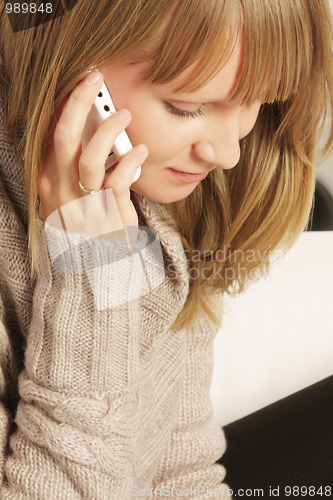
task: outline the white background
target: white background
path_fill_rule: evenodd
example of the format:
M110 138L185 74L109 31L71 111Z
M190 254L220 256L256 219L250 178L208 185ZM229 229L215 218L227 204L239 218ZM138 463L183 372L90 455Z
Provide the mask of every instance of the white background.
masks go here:
M254 284L243 294L229 300L225 307L224 322L216 337L214 345L214 367L211 394L214 410L214 418L221 426L227 424L323 379L333 374L333 230L324 232L304 232L288 255L273 270L271 280L264 279ZM333 194L333 156L319 167L318 177Z

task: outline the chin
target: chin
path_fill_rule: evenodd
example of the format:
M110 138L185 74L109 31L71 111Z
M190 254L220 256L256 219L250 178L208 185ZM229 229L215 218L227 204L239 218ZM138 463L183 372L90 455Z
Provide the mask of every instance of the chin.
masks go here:
M167 204L176 202L184 199L192 193L196 186L190 190L187 188L186 192L179 190L179 192L175 192L172 190L167 189L164 191L157 190L153 191L149 189L139 189L138 187L134 187L135 183L131 186L131 190L140 194L151 201L163 204Z

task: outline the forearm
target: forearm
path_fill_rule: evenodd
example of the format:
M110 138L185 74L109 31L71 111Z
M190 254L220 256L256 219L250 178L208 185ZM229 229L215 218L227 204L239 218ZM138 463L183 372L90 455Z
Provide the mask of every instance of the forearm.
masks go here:
M213 342L217 329L208 319L200 317L191 329L187 331L186 359L183 378L180 404L168 445L159 464L159 468L154 481L154 488L171 490L171 488L192 491L194 497L200 492L200 498L211 498L210 490L217 491L216 496L223 498L229 498L228 493L229 487L223 482L226 472L223 466L215 462L224 454L226 447L225 437L221 427L212 419L213 409L209 392L212 377L213 359Z
M132 288L121 304L114 308L98 309L86 272L80 273L63 273L54 270L48 255L47 242L42 225L39 221L39 244L41 260L40 277L36 284L33 303L33 315L26 349L25 368L19 378L20 401L16 415L17 431L11 438L13 453L8 459L6 465L7 481L1 492L1 498L34 498L36 490L40 498L52 498L76 499L89 497L90 487L94 492L93 498L106 500L106 492L114 491L114 498L123 498L132 483L133 465L133 451L136 436L139 394L139 347L140 309L133 300L129 305ZM93 253L96 266L104 263L103 277L107 293L120 293L119 272L112 265L114 247L107 241ZM137 254L122 263L121 283L132 283L142 268ZM110 265L105 265L107 248Z

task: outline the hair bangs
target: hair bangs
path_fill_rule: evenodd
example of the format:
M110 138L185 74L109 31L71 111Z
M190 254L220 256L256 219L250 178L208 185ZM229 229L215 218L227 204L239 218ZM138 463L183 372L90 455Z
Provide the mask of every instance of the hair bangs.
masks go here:
M278 101L286 101L291 97L297 95L299 99L305 99L311 74L312 49L311 14L306 9L304 2L294 1L269 2L262 0L249 0L242 2L243 46L244 53L242 69L238 82L231 95L230 102L246 92L243 103L250 106L258 99L264 103L272 103Z
M228 60L232 53L237 40L240 22L240 16L241 8L238 1L230 2L222 2L218 0L213 0L205 2L201 0L195 1L183 0L174 12L165 31L165 35L159 45L142 60L152 60L153 64L143 79L153 84L163 84L175 81L175 92L195 92L208 83L218 73Z
M184 0L177 5L164 29L160 42L140 61L147 60L154 62L143 79L154 84L161 84L175 82L175 92L195 92L207 84L222 69L229 59L239 38L242 38L244 54L242 68L236 85L230 97L231 102L245 92L244 104L251 105L258 99L266 103L285 101L295 94L304 99L306 86L311 76L312 43L311 14L307 12L303 2L295 1L268 2L264 0L255 0L224 2L213 0L209 2Z

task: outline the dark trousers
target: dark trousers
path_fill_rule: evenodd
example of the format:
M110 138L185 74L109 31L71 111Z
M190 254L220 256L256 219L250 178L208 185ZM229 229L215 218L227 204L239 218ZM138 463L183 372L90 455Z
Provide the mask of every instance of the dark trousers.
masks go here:
M234 490L234 498L255 496L252 490L261 488L264 492L264 496L256 494L257 498L293 498L333 499L333 375L317 383L224 427L228 446L226 452L220 461L227 471L226 483ZM310 490L311 485L315 488Z

